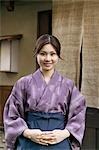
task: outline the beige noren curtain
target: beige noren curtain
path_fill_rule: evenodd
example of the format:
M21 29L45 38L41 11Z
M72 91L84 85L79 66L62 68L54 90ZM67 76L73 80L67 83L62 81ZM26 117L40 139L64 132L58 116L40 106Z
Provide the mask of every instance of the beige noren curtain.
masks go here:
M61 60L57 67L60 72L70 78L74 80L76 85L79 87L79 79L81 75L80 72L80 55L82 42L83 40L82 55L82 79L81 90L84 95L85 95L87 102L88 105L94 107L99 107L99 0L71 0L61 0L63 1L57 0L53 0L53 4L52 13L53 13L52 18L52 33L58 37L61 43L62 47L62 56L64 60Z

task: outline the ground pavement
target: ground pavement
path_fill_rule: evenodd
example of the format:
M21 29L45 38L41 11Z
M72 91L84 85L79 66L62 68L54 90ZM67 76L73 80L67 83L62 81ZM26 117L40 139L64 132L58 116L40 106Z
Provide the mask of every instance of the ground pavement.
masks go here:
M5 142L4 137L4 133L1 129L0 132L0 150L5 150Z

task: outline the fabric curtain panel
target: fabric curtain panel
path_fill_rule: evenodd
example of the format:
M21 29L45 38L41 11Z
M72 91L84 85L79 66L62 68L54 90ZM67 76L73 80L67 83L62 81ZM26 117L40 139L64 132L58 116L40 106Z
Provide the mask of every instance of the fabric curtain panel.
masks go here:
M60 40L62 47L62 56L63 60L59 63L57 67L58 67L59 71L64 75L65 75L74 80L77 86L79 85L80 61L80 53L82 41L82 28L83 6L83 2L79 2L75 3L75 2L70 3L72 2L61 0L63 1L58 0L60 1L53 1L53 10L52 30L53 34L57 36Z
M94 107L98 107L99 109L99 1L97 0L98 1L94 0L96 1L86 2L84 5L84 26L83 43L83 49L82 53L83 59L83 63L82 80L82 91L85 96L86 94L86 98L89 106Z
M65 0L67 1L61 0L63 1L57 0L53 0L52 17L52 33L58 37L59 38L62 45L62 56L63 60L59 60L61 61L58 65L57 67L60 72L64 75L65 75L74 80L76 85L79 87L79 79L81 79L81 92L85 95L87 102L88 106L95 107L99 107L99 1L97 0L85 0L77 0L73 1ZM80 53L82 47L82 63L81 60ZM81 75L80 68L81 67L82 74Z

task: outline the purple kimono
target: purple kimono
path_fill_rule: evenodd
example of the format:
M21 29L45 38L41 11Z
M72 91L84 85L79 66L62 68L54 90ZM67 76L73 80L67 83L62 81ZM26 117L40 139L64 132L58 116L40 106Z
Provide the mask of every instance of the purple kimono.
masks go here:
M4 122L5 136L7 147L11 149L14 149L15 144L17 137L19 137L26 128L28 128L27 124L24 119L24 117L25 113L31 111L36 112L62 112L66 117L67 123L65 127L70 133L70 138L71 144L73 149L77 149L82 143L83 135L84 135L85 123L85 113L86 111L85 100L81 93L79 91L75 86L72 80L66 78L62 76L56 71L54 73L48 84L43 80L42 75L42 74L39 69L36 72L27 76L23 77L17 81L13 88L13 89L5 105L4 112Z

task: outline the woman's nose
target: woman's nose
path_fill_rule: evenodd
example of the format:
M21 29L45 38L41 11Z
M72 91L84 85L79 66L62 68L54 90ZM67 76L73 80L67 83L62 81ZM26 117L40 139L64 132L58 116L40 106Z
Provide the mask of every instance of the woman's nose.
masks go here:
M51 57L48 53L45 58L45 60L50 61L51 59Z

